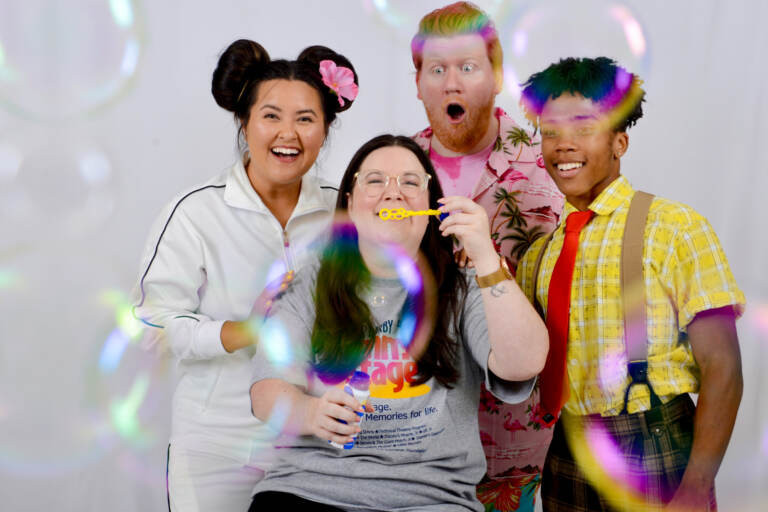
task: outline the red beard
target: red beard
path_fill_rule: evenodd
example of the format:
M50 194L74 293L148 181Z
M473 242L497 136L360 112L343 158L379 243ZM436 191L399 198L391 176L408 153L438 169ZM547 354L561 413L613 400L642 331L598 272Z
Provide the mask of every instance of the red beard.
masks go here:
M453 124L446 120L446 110L447 104L443 105L439 111L435 112L425 108L434 136L438 138L441 144L451 151L458 153L469 153L485 136L489 127L494 103L490 101L478 108L467 108L464 119L459 123Z

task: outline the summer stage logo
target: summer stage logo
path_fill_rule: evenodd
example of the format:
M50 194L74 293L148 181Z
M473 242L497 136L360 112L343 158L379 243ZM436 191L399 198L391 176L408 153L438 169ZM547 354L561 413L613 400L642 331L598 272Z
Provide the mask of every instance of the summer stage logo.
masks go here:
M431 388L426 384L412 385L418 372L417 364L395 338L386 334L393 334L393 320L387 320L377 327L377 335L375 339L374 346L368 357L360 366L360 370L367 373L371 376L371 397L380 398L410 398L427 394Z

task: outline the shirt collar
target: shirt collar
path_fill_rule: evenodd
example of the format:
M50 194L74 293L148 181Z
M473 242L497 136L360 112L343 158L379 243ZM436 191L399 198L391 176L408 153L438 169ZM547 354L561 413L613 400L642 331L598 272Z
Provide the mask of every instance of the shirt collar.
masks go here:
M621 175L611 183L593 200L588 209L592 210L598 215L611 215L618 207L629 203L634 193L634 191L628 180L622 175ZM566 200L561 219L566 219L568 215L578 209Z
M242 162L238 161L231 167L227 178L224 195L225 202L231 206L248 210L271 214L270 210L265 205L257 192L253 189ZM292 217L317 209L329 210L331 209L324 199L322 191L316 179L310 176L306 175L302 177L300 194L297 204L291 216Z
M537 154L532 145L528 145L522 142L514 143L517 139L513 134L521 129L517 124L502 108L496 107L493 112L499 123L499 132L488 160L488 166L499 176L503 175L509 168L509 161L536 162ZM415 141L423 150L429 153L431 149L431 140L433 132L430 126L413 136Z

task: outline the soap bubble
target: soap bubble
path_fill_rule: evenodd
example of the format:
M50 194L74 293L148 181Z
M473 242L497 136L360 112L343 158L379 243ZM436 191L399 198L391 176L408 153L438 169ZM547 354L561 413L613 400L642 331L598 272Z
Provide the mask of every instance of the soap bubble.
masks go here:
M436 312L436 285L425 258L421 255L415 260L399 246L393 244L376 247L376 260L392 268L406 293L406 298L398 318L398 322L389 333L391 338L399 344L404 352L416 360L426 349L432 334ZM361 272L353 267L363 263L359 253L356 228L345 215L339 215L333 226L331 239L322 256L328 260L340 264L349 272ZM315 370L325 383L336 383L344 379L362 362L359 358L365 355L356 350L340 359L338 368L330 363L316 366ZM374 315L377 307L388 305L393 297L372 295L363 290L360 295Z
M636 466L636 461L626 456L608 428L598 421L591 421L575 415L565 415L560 419L567 437L568 445L573 454L574 459L585 475L590 485L594 487L607 502L626 510L640 512L649 509L642 490L647 476L643 475L643 468Z
M758 303L753 307L751 312L748 308L746 316L750 319L750 323L754 328L758 335L764 342L768 341L768 304L764 303Z
M605 56L613 59L629 71L638 74L646 83L649 78L651 52L645 29L633 11L627 6L619 2L604 0L585 0L577 2L566 2L554 0L537 0L528 2L516 8L508 7L500 14L496 21L505 58L504 75L505 90L501 96L511 100L506 103L517 103L520 97L520 83L526 81L531 74L543 70L550 64L567 57L592 57Z
M13 113L33 119L59 119L90 112L113 101L126 91L136 73L142 51L142 25L135 1L129 0L26 0L0 3L0 103Z
M166 445L166 432L158 431L169 415L171 385L166 360L140 349L138 342L143 327L131 317L127 296L115 290L94 294L84 282L78 285L85 290L85 300L77 300L78 293L64 301L51 291L72 288L71 274L77 275L79 259L64 253L56 255L56 266L41 268L40 264L50 261L49 251L31 251L18 265L20 274L25 276L8 305L9 315L15 321L4 323L0 329L3 339L16 339L14 346L3 346L3 359L15 362L3 372L0 396L0 472L26 477L47 477L77 472L113 456L139 464L147 464L145 454L156 453ZM108 262L95 259L87 264L94 279L100 282L115 280ZM22 393L8 384L25 380L29 380ZM27 345L22 351L16 345Z
M93 142L44 130L20 132L12 135L0 136L0 217L4 242L0 246L4 248L9 240L19 244L35 244L45 240L76 239L92 233L108 220L115 208L116 192L113 164L106 151Z
M132 304L125 293L114 289L108 289L101 292L98 301L103 311L113 318L103 325L104 340L97 349L93 351L84 372L86 414L91 423L91 429L99 434L103 449L107 451L126 446L130 453L139 453L161 448L165 443L164 433L157 432L157 426L169 417L170 394L173 388L169 368L169 358L157 351L146 350L140 343L146 327L132 315Z

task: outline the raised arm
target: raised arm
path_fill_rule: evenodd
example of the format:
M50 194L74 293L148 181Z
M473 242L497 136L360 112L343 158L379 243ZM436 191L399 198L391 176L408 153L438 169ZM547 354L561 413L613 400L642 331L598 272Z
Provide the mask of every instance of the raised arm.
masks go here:
M491 348L487 367L498 377L510 381L521 381L529 379L539 374L545 363L549 345L546 327L514 280L507 279L481 290L486 317ZM501 263L491 241L487 215L482 207L465 197L449 196L441 200L441 211L452 212L441 224L440 228L444 236L455 235L462 244L469 258L473 261L478 276L486 276L500 269Z

